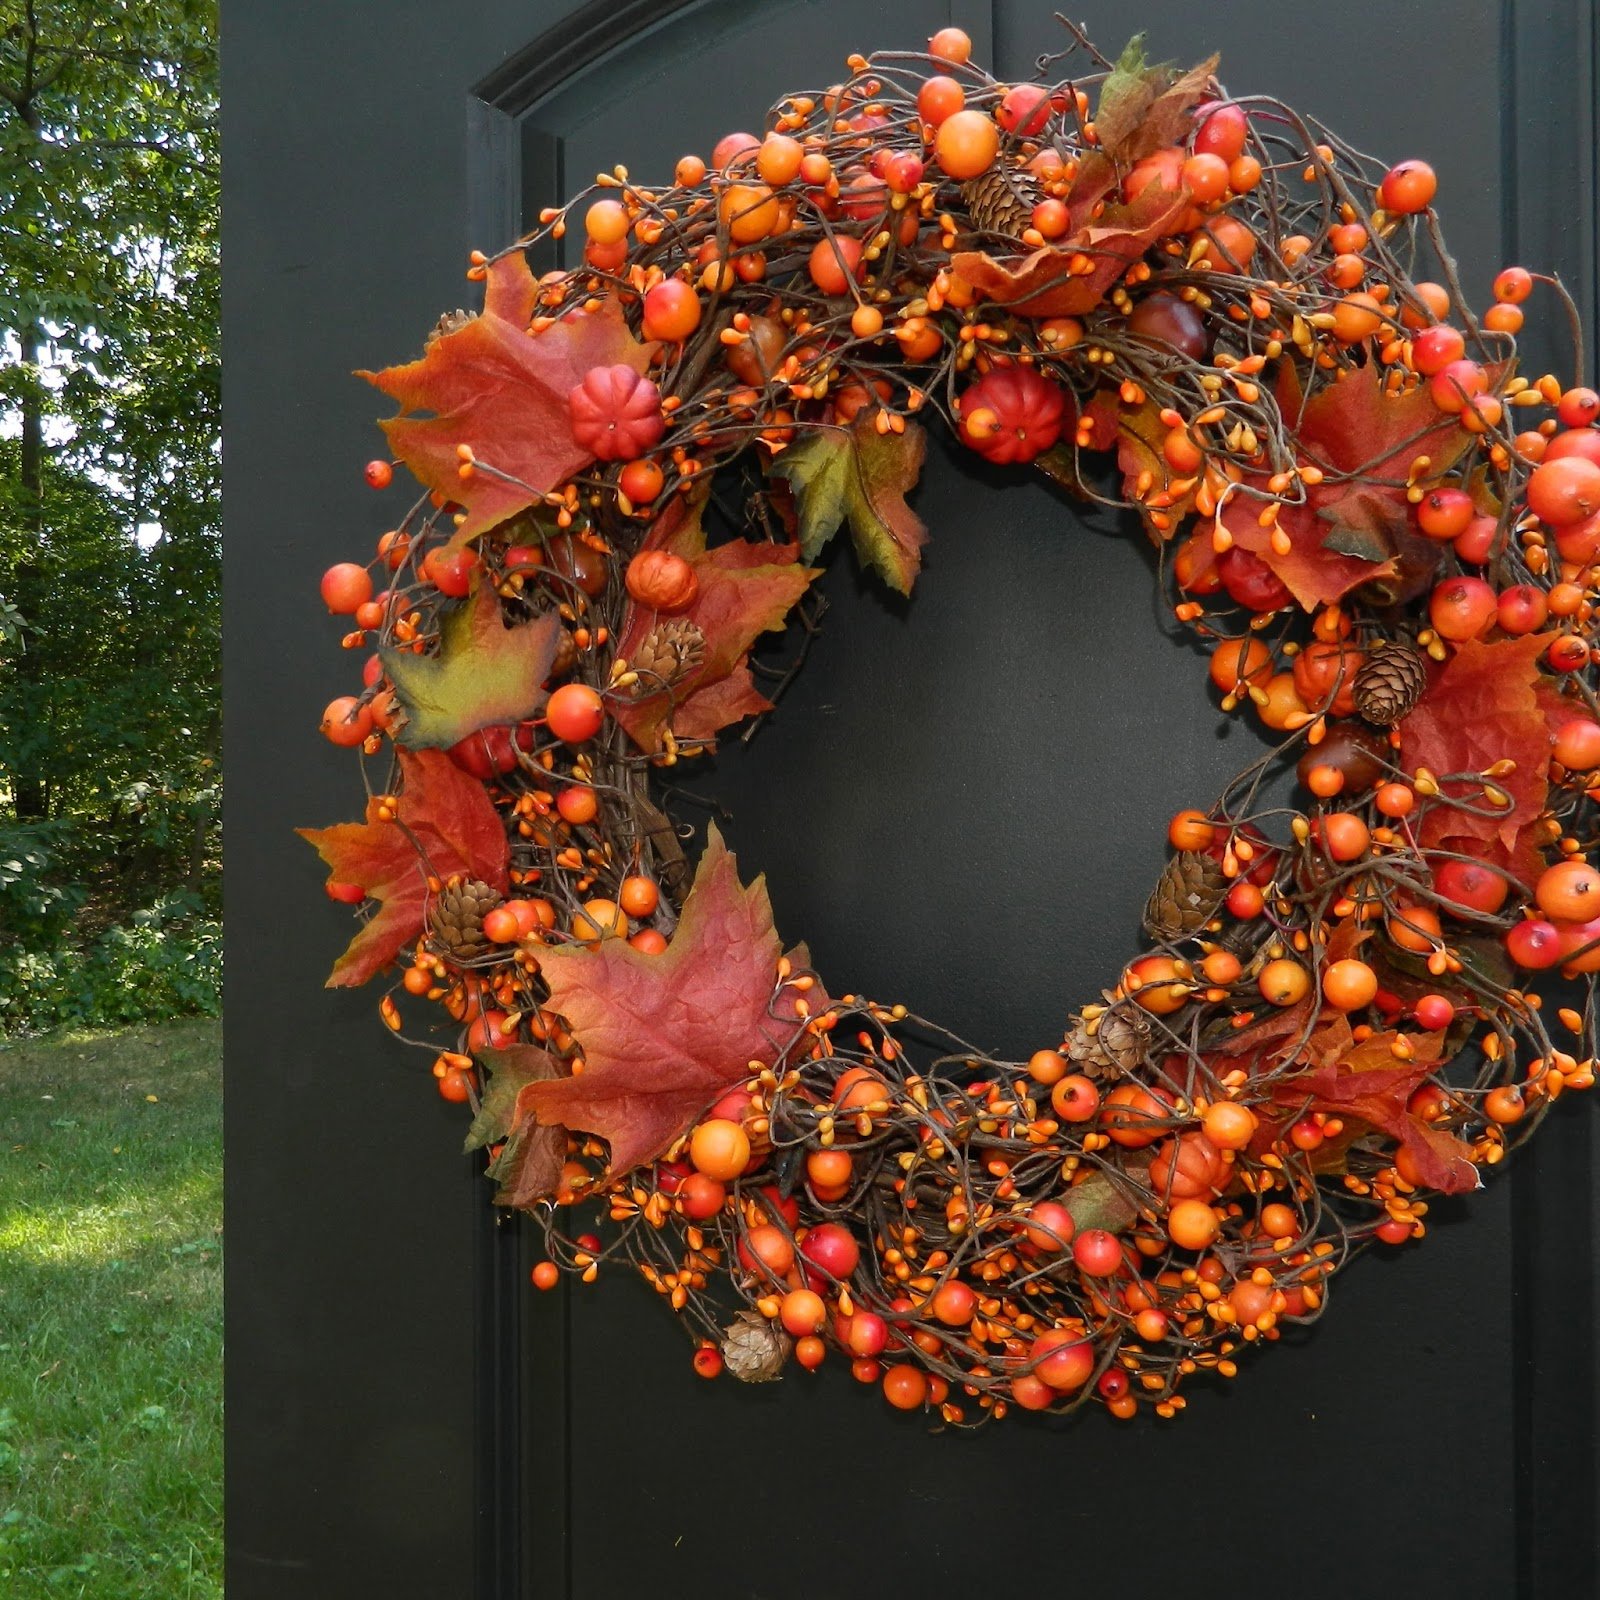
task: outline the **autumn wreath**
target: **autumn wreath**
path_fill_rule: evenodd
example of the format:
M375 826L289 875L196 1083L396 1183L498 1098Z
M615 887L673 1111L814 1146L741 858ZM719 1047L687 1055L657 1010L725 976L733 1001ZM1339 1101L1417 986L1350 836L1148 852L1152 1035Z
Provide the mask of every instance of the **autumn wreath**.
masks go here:
M1517 373L1514 338L1539 277L1508 267L1478 314L1437 231L1432 170L1416 160L1385 168L1272 98L1230 99L1207 61L1186 74L1146 64L1137 40L1113 65L1077 31L1029 84L996 83L947 29L924 52L850 58L847 82L779 102L762 137L737 132L654 188L617 169L495 258L473 257L483 310L444 316L419 360L364 376L401 406L384 431L426 492L366 563L331 567L322 593L370 655L362 692L331 704L322 731L382 764L363 821L307 832L362 924L328 981L351 986L394 971L382 1018L401 1032L409 996L439 1004L460 1032L432 1067L441 1094L467 1104L501 1204L532 1212L549 1237L537 1285L624 1258L687 1324L700 1371L760 1379L837 1354L899 1408L933 1407L950 1424L1100 1400L1117 1416L1181 1409L1186 1375L1233 1375L1239 1351L1322 1314L1331 1277L1364 1245L1422 1239L1432 1194L1471 1190L1564 1090L1593 1084L1594 1016L1528 990L1530 970L1600 970L1600 873L1588 864L1600 787L1593 614L1600 548L1600 394ZM716 831L692 865L652 776L707 751L728 725L772 710L751 655L762 633L819 622L810 561L847 524L862 562L909 594L927 532L906 505L933 419L993 463L1031 463L1068 488L1097 496L1100 454L1160 551L1164 594L1204 648L1223 709L1255 714L1277 744L1209 809L1181 811L1143 921L1150 943L1026 1063L988 1059L901 1008L834 993L776 930L763 882L744 884ZM750 516L730 537L707 528L713 473ZM528 252L551 256L577 219L582 262L535 277ZM1292 763L1300 808L1266 805L1263 784Z

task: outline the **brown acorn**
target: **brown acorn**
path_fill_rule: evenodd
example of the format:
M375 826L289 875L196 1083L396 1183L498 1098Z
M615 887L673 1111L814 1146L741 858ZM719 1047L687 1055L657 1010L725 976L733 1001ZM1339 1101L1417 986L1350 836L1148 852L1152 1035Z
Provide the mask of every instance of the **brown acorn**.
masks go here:
M1374 648L1355 676L1352 692L1356 709L1365 720L1379 727L1393 727L1414 708L1426 685L1426 665L1423 656L1406 642L1389 641Z
M1144 908L1143 927L1155 940L1173 942L1198 932L1215 914L1229 886L1219 862L1207 855L1184 850L1168 861Z
M493 947L483 932L483 917L503 900L501 895L490 886L478 880L454 877L447 881L434 900L429 913L429 929L432 940L443 954L458 962L469 962L489 951Z

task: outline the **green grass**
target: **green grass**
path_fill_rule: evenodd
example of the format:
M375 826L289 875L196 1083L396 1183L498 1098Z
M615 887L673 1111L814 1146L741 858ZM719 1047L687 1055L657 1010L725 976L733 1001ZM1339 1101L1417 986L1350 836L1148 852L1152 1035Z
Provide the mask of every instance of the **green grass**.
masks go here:
M64 1033L42 1040L0 1044L0 1592L9 1600L158 1600L208 1600L222 1595L221 1470L221 1235L220 1026L197 1019L110 1033Z

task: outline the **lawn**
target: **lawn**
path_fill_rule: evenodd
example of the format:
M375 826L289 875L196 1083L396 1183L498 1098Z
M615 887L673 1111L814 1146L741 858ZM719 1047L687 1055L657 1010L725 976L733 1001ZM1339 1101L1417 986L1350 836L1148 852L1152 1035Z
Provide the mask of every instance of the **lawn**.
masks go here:
M220 1025L198 1019L111 1033L65 1033L34 1041L0 1043L0 1591L9 1599L203 1600L221 1596L221 1158Z

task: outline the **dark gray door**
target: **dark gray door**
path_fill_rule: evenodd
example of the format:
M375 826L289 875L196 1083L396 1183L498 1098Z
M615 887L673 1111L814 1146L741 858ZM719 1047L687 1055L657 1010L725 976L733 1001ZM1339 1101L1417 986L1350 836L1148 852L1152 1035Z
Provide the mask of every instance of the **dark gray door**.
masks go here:
M1251 1361L1230 1392L1198 1392L1175 1425L1002 1426L977 1437L932 1437L835 1371L755 1390L700 1383L655 1297L620 1276L568 1297L525 1290L536 1242L487 1220L483 1188L453 1152L460 1121L378 1027L368 997L319 988L341 932L320 905L318 864L289 831L352 812L350 764L313 737L320 708L351 674L314 602L320 570L382 531L384 508L359 479L375 444L373 395L344 373L404 356L441 311L466 300L465 250L511 237L528 212L620 160L648 181L733 127L753 127L779 92L831 82L849 50L918 45L935 26L958 21L998 73L1020 76L1062 37L1048 4L752 0L574 6L491 0L460 10L414 0L274 0L226 16L229 840L229 1593L258 1597L750 1596L777 1599L1163 1585L1203 1596L1259 1585L1317 1597L1393 1581L1418 1598L1595 1593L1592 1116L1581 1104L1556 1117L1514 1175L1440 1219L1426 1246L1352 1269L1326 1322ZM698 788L722 805L743 865L767 871L781 931L805 938L832 984L903 1002L1002 1052L1032 1049L1129 952L1171 810L1205 803L1256 750L1253 733L1212 710L1200 658L1154 628L1149 560L1136 530L1093 518L1034 482L935 451L918 497L935 539L913 604L893 604L840 553L830 563L828 629L773 725L747 748L734 739ZM1594 308L1594 24L1583 0L1123 6L1096 0L1079 9L1103 46L1144 27L1154 56L1194 60L1217 48L1231 89L1275 92L1387 157L1425 156L1441 173L1441 213L1475 295L1505 261L1559 269ZM1533 338L1528 360L1558 360L1559 341Z

